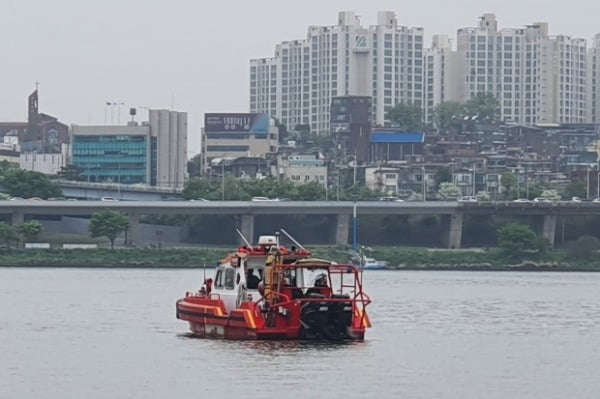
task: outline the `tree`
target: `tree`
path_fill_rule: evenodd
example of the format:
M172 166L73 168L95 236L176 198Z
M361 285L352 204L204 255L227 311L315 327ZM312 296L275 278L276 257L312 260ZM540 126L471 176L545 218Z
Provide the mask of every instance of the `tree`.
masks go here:
M111 250L114 249L114 241L119 234L128 230L130 223L128 217L122 213L110 210L105 211L93 214L90 223L89 229L92 237L98 237L105 236L110 240Z
M573 242L569 251L572 256L577 259L591 259L597 252L600 247L600 241L597 237L588 235L583 235L585 236L580 236L577 240Z
M73 165L68 165L61 167L61 170L57 173L57 177L60 179L76 181L82 181L86 178L82 175L83 171L79 166L71 164Z
M569 199L573 197L578 197L582 198L586 197L586 187L584 182L580 180L577 180L570 182L565 189L565 196Z
M221 199L216 197L216 193L219 188L217 187L216 183L211 183L208 179L204 178L192 178L185 182L184 187L182 194L183 198L188 200L201 198L210 199Z
M509 223L500 228L498 232L498 245L505 254L512 257L519 257L524 251L531 250L535 250L540 248L540 241L536 233L527 226L519 223Z
M297 186L295 195L292 196L292 199L296 200L309 201L321 200L325 199L325 187L321 184L315 181L313 181L308 183Z
M562 198L561 197L557 190L553 189L545 189L547 190L543 190L541 194L541 197L546 198L553 201L558 201Z
M408 198L409 201L423 201L423 199L424 199L422 194L418 192L416 192L412 191Z
M438 186L442 183L448 182L452 182L452 174L449 168L447 167L441 167L437 170L436 175L436 182Z
M515 187L517 183L517 179L515 175L511 172L504 172L501 176L501 183L507 192L509 192Z
M480 121L493 122L497 121L499 119L500 103L492 93L479 93L467 101L465 105L466 115L473 117L477 117Z
M444 200L455 199L460 195L460 191L459 189L455 184L447 182L444 182L439 185L438 194L440 198Z
M202 154L197 154L197 155L193 157L188 161L187 166L188 173L190 178L193 178L200 177L202 173Z
M11 196L27 198L34 197L39 197L45 199L52 197L57 197L62 195L60 187L45 175L41 173L37 172L28 171L20 169L10 169L3 171L4 177L3 184L5 188Z
M0 222L0 239L4 244L6 246L10 247L12 243L17 242L19 238L18 234L14 226L9 224L5 222Z
M418 105L403 103L397 104L387 112L386 117L389 120L394 124L407 131L420 131L422 128L422 109Z
M40 222L35 220L30 221L26 222L21 225L17 227L17 232L23 241L31 241L36 239L38 235L42 232L43 228Z
M443 130L447 128L450 124L453 119L458 118L463 118L465 111L465 106L459 102L451 101L448 101L437 104L434 108L433 111L433 119L435 124L438 129Z
M478 191L476 195L476 199L479 201L489 201L492 199L487 191Z

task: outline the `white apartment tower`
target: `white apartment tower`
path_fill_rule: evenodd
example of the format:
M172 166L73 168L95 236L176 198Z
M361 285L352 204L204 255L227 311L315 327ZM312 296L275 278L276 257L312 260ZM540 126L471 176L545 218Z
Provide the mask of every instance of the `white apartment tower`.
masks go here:
M340 12L336 26L310 26L305 40L283 42L277 45L274 58L250 60L250 112L268 112L292 129L299 125L309 125L312 133L329 134L329 108L333 96L373 96L373 116L376 123L383 124L386 111L399 102L408 102L421 105L423 96L423 29L398 26L394 12L378 12L378 24L367 28L363 27L355 12Z
M372 50L372 93L367 95L372 95L373 113L373 119L376 124L383 124L386 112L395 105L404 102L422 106L423 96L423 44L424 32L423 28L411 28L399 26L394 12L382 11L378 13L378 24L370 27L372 38L371 42Z
M541 59L540 76L541 80L540 107L540 116L538 121L544 123L585 123L586 71L586 60L587 54L586 40L561 35L544 39L541 51Z
M593 38L591 47L588 52L587 63L588 68L587 73L586 119L587 122L599 124L600 122L600 33Z
M432 123L433 110L435 106L443 102L458 100L458 96L457 89L459 85L456 78L457 72L457 53L452 48L450 39L445 35L433 35L431 48L425 50L424 55L424 87L423 118L426 123Z
M502 120L528 124L535 123L583 123L585 118L585 110L586 40L564 36L548 36L548 23L535 23L523 28L499 30L497 22L494 14L483 14L477 28L459 28L457 37L458 71L457 79L461 82L458 92L458 100L465 101L480 92L492 93L500 102Z

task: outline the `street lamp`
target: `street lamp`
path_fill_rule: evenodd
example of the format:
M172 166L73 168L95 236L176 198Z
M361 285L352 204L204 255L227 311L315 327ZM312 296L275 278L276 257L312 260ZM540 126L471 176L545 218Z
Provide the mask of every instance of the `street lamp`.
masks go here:
M597 184L596 197L594 198L600 198L600 171L598 171L597 174Z
M590 174L590 167L588 164L587 169L586 187L586 199L589 199Z
M426 202L426 171L424 166L421 167L422 173L422 184L423 198L423 202Z
M473 166L473 197L477 196L476 195L476 164L474 161Z
M224 159L221 159L221 163L222 179L222 199L224 202L225 198L225 166Z

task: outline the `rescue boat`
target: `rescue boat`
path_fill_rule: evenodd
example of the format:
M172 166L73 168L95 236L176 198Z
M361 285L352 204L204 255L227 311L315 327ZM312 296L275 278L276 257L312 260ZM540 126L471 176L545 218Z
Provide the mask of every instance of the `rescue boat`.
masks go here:
M198 292L186 292L185 297L176 302L176 318L189 322L189 327L194 336L238 340L324 340L339 341L364 339L366 329L372 326L365 308L372 300L362 289L362 270L350 264L341 264L312 257L312 253L297 242L284 229L280 230L295 244L289 247L281 246L279 233L259 237L257 245L252 246L238 230L238 232L246 244L219 262L213 278L204 278L204 283Z

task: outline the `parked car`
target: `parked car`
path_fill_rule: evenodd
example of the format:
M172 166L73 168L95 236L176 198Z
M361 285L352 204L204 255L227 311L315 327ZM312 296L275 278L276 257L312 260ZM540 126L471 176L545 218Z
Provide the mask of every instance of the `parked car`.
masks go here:
M201 202L209 202L209 200L202 198L194 198L196 199L191 199L188 201L192 202L196 202L194 201Z
M476 198L472 196L462 196L464 197L460 197L456 200L459 202L465 202L474 203L478 202L477 198Z
M600 198L596 198L591 201L594 203L600 203Z
M269 202L279 201L279 198L271 199L267 197L254 197L250 200L256 202L264 202L271 201Z
M101 201L119 201L113 197L111 197L105 196L107 197L103 197L102 196Z
M537 197L533 199L533 202L538 203L548 203L553 202L552 200L544 197Z
M524 198L518 198L520 199L516 199L511 202L518 203L531 203L532 201L528 199Z
M574 196L573 196L570 201L573 202L582 202L582 199L578 197Z

